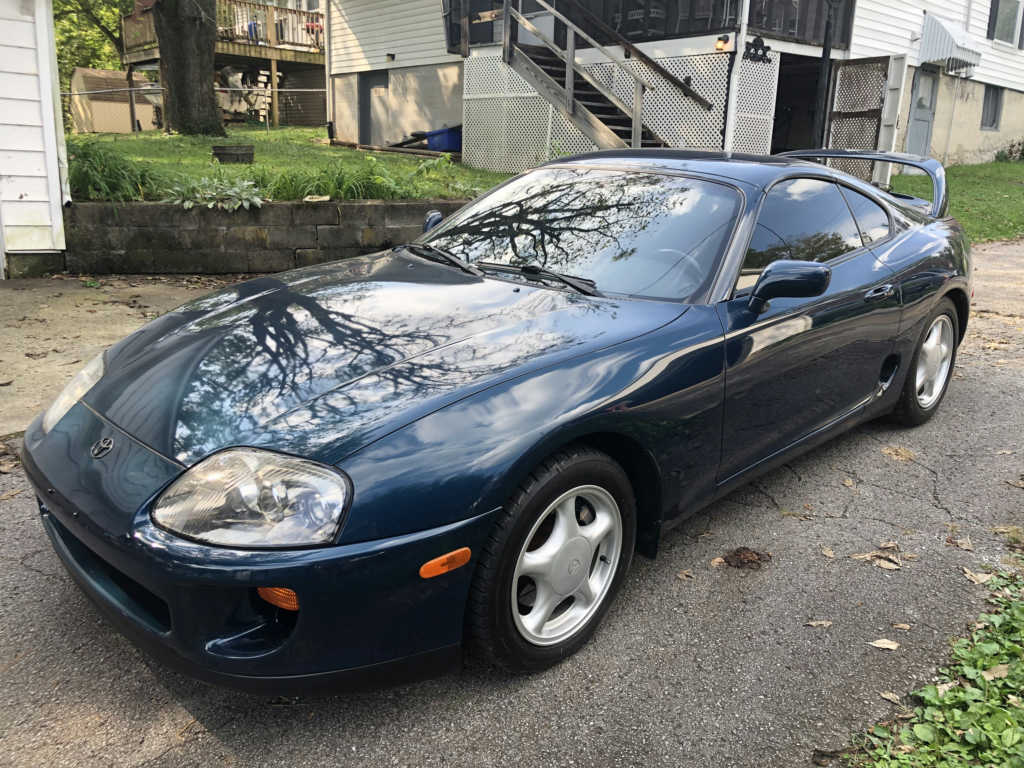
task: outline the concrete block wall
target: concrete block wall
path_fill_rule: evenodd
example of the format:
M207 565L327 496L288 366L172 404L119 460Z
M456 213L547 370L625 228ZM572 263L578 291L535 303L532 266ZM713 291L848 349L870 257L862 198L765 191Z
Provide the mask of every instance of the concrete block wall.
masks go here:
M426 212L435 208L448 216L466 201L438 200L385 201L369 200L318 203L270 202L257 209L231 212L201 208L187 211L176 205L157 203L76 203L65 210L66 250L62 253L38 254L8 254L8 277L31 277L61 271L84 274L163 274L186 273L211 274L274 272L373 252L419 237Z

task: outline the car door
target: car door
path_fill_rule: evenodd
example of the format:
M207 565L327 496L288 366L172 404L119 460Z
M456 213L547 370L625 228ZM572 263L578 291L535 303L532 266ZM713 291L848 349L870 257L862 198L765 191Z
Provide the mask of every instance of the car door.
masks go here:
M831 179L800 177L779 181L766 192L731 298L717 306L725 332L726 379L723 424L723 447L718 481L724 482L865 405L877 390L899 324L899 298L889 270L879 263L865 244L889 236L890 221L885 209L857 191L841 188ZM775 298L760 315L748 309L749 295L762 269L780 258L823 262L831 268L831 281L824 295L811 298ZM845 195L863 209L864 226L858 226Z

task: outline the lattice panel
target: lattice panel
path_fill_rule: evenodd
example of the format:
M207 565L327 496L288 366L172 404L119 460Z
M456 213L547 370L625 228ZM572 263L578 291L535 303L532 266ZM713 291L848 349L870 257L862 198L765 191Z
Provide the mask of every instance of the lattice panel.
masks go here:
M881 109L886 89L888 70L888 58L863 61L853 60L836 64L833 110L840 112L859 112L868 110Z
M830 116L828 134L830 148L853 149L876 149L878 143L882 109L888 81L888 57L879 59L857 60L837 63L834 84L833 108ZM829 160L831 166L862 179L871 180L873 168L872 161L848 160Z
M472 56L464 59L463 82L463 98L494 96L498 94L511 94L534 95L535 90L498 56Z
M712 103L712 111L708 112L660 77L641 62L634 60L627 61L628 66L655 86L655 90L646 92L644 99L644 123L670 146L704 149L721 149L728 81L728 54L709 54L703 55L657 59L659 64L680 79L691 76L694 89ZM628 106L632 104L634 81L612 63L602 62L587 68L596 77Z
M778 82L780 53L770 52L768 62L756 62L740 57L737 62L740 67L736 107L736 124L733 139L733 151L757 154L770 154Z
M509 173L520 172L547 160L550 153L550 106L538 96L515 96L507 94L497 98L482 98L464 99L463 160L471 166Z
M473 56L465 59L463 75L463 160L471 166L512 173L523 171L549 159L596 149L592 142L530 87L528 83L497 56ZM723 53L697 56L666 58L658 61L680 79L692 77L693 87L713 104L712 112L706 111L637 61L627 63L652 82L657 90L645 94L644 112L646 125L673 147L721 149L727 88L728 56ZM632 80L612 64L602 63L590 67L592 73L603 80L627 105L632 103Z

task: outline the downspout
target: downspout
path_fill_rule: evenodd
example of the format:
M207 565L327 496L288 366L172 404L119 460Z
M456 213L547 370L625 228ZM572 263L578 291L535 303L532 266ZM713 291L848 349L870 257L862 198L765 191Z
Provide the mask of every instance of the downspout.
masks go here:
M325 81L325 104L328 134L330 140L335 137L333 86L331 78L331 10L334 0L327 0L325 12L324 29Z
M740 82L742 57L745 48L748 26L750 0L741 0L740 5L739 30L736 37L733 55L733 62L730 71L727 102L725 108L725 129L723 139L723 151L732 152L736 123L736 107Z
M947 163L951 139L951 135L954 124L955 109L958 97L959 85L961 77L957 74L954 88L953 99L950 112L949 122L947 128L947 133L943 155L942 163L945 167Z

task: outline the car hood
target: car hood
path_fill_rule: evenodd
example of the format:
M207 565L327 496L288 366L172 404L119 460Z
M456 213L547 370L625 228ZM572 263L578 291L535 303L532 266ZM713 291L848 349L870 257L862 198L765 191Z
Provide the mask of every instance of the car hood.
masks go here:
M83 399L88 406L151 448L188 466L222 447L237 445L263 446L332 463L381 436L478 389L522 372L640 335L676 318L685 308L677 304L585 296L528 283L478 277L398 251L358 258L249 281L196 300L160 317L107 351L105 374Z

